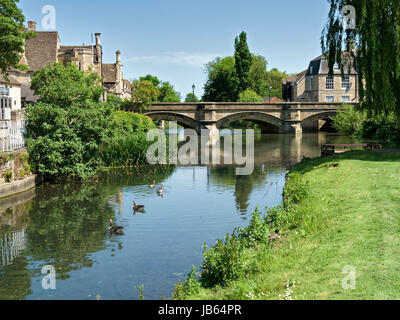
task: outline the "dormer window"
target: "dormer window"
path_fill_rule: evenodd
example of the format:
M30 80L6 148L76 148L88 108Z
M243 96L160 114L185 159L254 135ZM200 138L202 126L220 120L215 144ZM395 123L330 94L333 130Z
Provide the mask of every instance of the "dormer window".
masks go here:
M337 62L334 64L334 68L335 70L339 70L340 68L339 64Z
M310 74L313 74L313 66L310 66Z

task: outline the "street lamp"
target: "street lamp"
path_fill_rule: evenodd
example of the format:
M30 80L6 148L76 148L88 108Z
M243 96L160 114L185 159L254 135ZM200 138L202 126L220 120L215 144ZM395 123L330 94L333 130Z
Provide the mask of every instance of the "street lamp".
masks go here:
M271 103L271 96L272 86L270 86L269 89L269 103Z

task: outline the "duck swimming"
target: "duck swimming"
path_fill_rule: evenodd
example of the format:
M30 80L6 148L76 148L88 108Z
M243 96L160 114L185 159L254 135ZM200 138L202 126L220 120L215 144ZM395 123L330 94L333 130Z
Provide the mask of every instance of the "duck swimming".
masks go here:
M149 184L149 188L154 189L156 185L154 180L153 182L150 186Z
M142 210L144 209L144 205L137 205L135 199L133 202L133 209L136 211Z
M159 195L163 195L164 193L164 188L163 183L159 189L157 189L157 192Z
M110 224L110 225L109 229L110 233L115 233L120 234L124 229L124 227L118 226L113 226L113 221L111 218L109 222Z

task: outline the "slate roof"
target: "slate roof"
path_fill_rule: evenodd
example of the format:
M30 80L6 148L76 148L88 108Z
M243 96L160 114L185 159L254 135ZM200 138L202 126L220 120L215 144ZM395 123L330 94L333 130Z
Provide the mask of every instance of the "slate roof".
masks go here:
M325 55L321 55L310 62L307 72L306 76L325 75L329 75L329 68L328 61ZM356 60L350 57L348 53L343 53L342 58L342 62L344 65L344 74L352 74L357 75L357 65ZM335 75L341 75L342 73L340 69L334 69L333 71Z
M59 38L58 32L54 31L55 32L37 32L35 37L31 38L26 41L26 45L25 54L28 64L30 70L33 71L39 70L48 65L57 62Z

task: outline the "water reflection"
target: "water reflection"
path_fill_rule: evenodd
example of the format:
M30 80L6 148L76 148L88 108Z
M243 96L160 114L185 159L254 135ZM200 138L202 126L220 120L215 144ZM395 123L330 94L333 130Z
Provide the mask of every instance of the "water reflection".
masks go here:
M234 166L189 166L185 167L155 166L132 169L115 169L101 174L96 181L79 185L46 185L19 196L0 201L0 299L94 299L98 293L104 299L138 299L137 286L144 283L146 299L170 297L174 284L188 272L191 265L200 265L203 242L212 243L237 227L247 225L249 217L256 206L269 207L280 203L287 170L306 156L319 156L320 144L336 142L346 143L351 142L350 138L306 134L302 136L280 135L255 135L254 172L249 176L236 176ZM54 265L57 273L57 291L44 291L41 286L42 275L41 270L44 265ZM125 228L125 236L110 235L108 231L109 219ZM156 190L147 186L155 179L158 188L163 182L166 192L162 198L158 196ZM146 215L133 210L133 200L145 205Z

